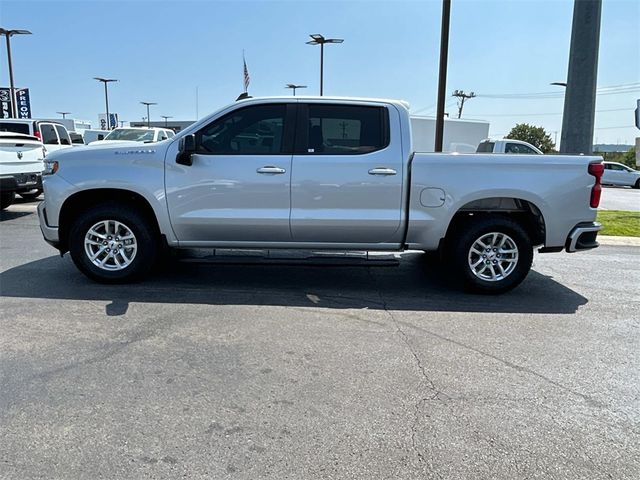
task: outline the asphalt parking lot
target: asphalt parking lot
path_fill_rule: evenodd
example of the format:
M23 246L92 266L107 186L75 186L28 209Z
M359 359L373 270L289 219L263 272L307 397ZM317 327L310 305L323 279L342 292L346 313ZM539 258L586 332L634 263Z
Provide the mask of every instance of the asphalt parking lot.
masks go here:
M640 211L640 189L635 189L627 187L604 186L600 208L607 210L615 210Z
M397 266L246 265L174 263L143 283L125 286L104 286L90 282L40 238L34 203L19 203L0 215L0 289L1 293L0 356L0 478L184 478L277 479L558 478L640 478L640 251L637 247L605 246L587 253L536 255L533 271L519 289L499 297L466 295L453 289L416 254L405 254Z

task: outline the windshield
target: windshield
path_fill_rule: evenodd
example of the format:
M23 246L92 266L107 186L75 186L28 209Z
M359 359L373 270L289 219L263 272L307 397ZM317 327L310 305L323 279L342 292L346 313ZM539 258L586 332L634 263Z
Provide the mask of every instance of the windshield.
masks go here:
M134 129L115 129L105 137L104 140L120 140L131 141L150 142L154 140L154 130Z

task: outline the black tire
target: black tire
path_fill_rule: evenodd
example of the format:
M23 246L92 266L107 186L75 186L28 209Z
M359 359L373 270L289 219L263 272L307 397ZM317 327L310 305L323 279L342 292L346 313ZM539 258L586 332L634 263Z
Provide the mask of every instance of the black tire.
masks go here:
M23 199L28 200L33 200L37 199L42 193L43 191L42 189L38 189L36 190L21 192L19 192L19 194Z
M7 208L14 202L15 198L15 193L13 192L2 192L0 195L0 210L4 210Z
M479 217L460 226L452 236L448 251L449 262L457 279L461 281L466 290L477 293L490 294L497 294L506 292L514 288L524 280L530 270L533 259L533 250L530 238L520 224L506 217L495 215L491 216ZM513 268L509 263L501 263L509 261L504 257L515 255L513 254L503 254L502 260L491 257L493 262L501 262L500 265L506 267L508 272L502 279L490 280L481 278L480 274L475 274L471 266L472 261L476 261L476 255L470 251L478 239L490 233L497 233L507 237L517 246L517 259ZM495 265L486 264L491 270L484 275L490 276L493 271L499 267ZM487 253L483 251L485 255L496 255L496 251ZM482 268L486 262L483 260L478 269ZM479 254L477 260L481 260Z
M633 187L633 188L638 189L640 189L640 179L638 179Z
M103 283L126 283L138 280L148 274L155 264L158 254L159 237L148 218L133 206L119 203L104 203L93 207L80 214L70 227L68 244L71 256L78 269L91 279ZM123 224L133 233L137 247L136 253L129 265L119 270L106 270L93 263L85 250L85 238L88 232L94 225L107 220L112 220Z

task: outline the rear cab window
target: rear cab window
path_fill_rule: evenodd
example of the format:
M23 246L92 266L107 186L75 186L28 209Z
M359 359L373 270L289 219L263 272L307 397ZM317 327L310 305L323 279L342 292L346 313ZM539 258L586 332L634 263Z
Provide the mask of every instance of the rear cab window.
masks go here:
M23 134L32 135L28 124L24 123L15 122L1 121L0 124L0 131L3 132L21 133Z
M476 153L491 153L494 151L494 147L495 143L493 142L487 142L489 141L480 143L476 151Z
M302 154L343 155L364 154L384 149L389 145L389 114L387 108L382 106L340 105L315 104L311 103L302 106L308 113L305 119L303 114L303 121L299 123L298 128L301 133L297 151Z

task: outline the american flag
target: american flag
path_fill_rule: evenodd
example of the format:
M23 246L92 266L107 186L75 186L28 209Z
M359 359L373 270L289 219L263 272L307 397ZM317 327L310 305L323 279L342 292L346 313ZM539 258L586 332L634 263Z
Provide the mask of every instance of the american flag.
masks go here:
M250 82L250 77L247 66L246 61L244 57L244 52L243 55L243 66L244 86L244 91L247 92Z

